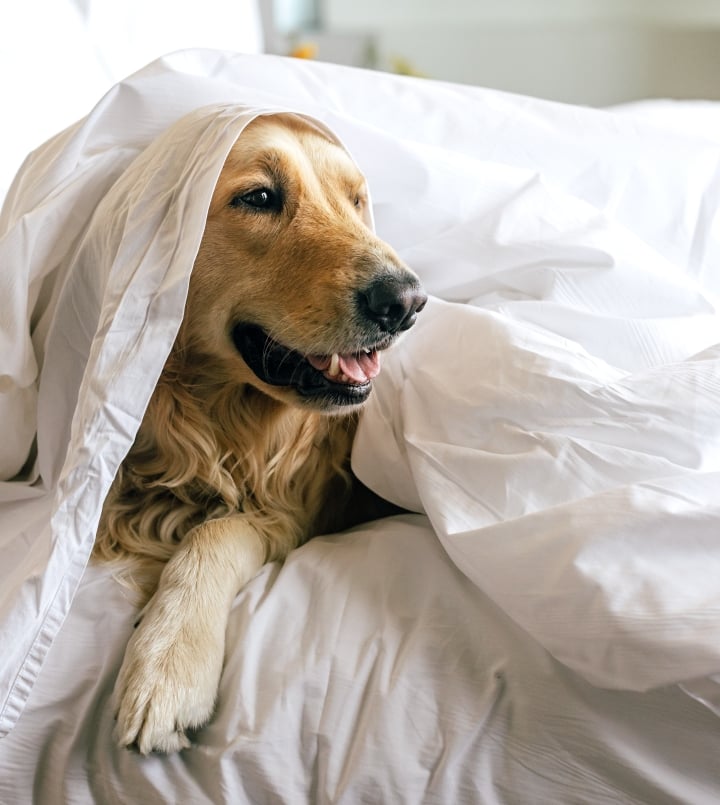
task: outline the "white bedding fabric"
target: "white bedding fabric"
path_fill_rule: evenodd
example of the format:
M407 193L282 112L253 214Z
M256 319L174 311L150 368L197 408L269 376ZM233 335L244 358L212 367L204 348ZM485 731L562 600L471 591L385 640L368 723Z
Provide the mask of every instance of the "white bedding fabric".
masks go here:
M35 362L41 363L38 482L1 484L0 695L2 715L0 802L648 802L716 802L720 656L719 397L720 386L719 143L708 132L672 131L632 115L569 107L476 89L288 60L197 51L169 56L115 88L85 121L36 154L11 192L0 220L3 312L0 363L6 476L21 467L34 426ZM282 567L268 566L236 599L216 720L197 736L197 747L172 758L143 757L113 748L110 692L133 618L132 607L104 570L83 572L104 493L132 437L174 334L200 230L197 221L236 126L211 126L200 137L164 140L166 172L125 171L131 159L181 115L209 102L289 107L321 119L347 144L370 180L378 230L420 274L434 298L415 329L387 359L362 424L354 455L355 471L376 490L417 513L308 543ZM98 202L120 174L134 204L163 211L158 218L115 220L107 240L123 230L119 249L108 258L99 229L83 248L88 281L70 285L64 298L78 318L42 355L47 316L29 344L26 314L52 294L27 279L62 267ZM113 263L108 282L93 280L91 256ZM99 326L81 313L97 307Z

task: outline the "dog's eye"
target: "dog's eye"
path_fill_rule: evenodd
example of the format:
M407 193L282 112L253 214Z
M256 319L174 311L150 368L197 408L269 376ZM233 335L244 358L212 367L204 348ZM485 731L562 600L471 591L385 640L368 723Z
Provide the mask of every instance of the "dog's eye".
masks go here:
M279 194L269 188L263 187L248 192L240 193L234 196L229 205L233 207L248 206L260 210L278 211L281 207L281 203Z

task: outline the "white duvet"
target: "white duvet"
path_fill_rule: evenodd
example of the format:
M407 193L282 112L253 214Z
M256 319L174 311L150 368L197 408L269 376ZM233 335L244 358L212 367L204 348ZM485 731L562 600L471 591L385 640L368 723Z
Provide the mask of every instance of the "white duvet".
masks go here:
M706 133L673 131L635 116L552 104L493 92L303 62L198 51L169 56L114 88L86 119L31 156L9 195L0 220L0 412L3 424L0 464L8 481L0 484L0 703L0 802L548 802L716 802L720 659L720 315L719 142ZM435 296L409 336L388 356L363 420L353 457L356 473L379 492L415 513L309 542L281 567L267 566L235 601L216 719L197 736L197 746L177 756L144 758L113 746L110 693L134 614L121 589L105 571L85 568L104 493L134 433L177 326L207 200L235 123L213 129L209 140L166 140L167 172L127 171L131 161L179 117L203 105L253 106L288 107L323 120L348 146L370 181L378 232L395 246ZM132 175L132 203L164 214L113 222L121 247L108 258L97 230L91 247L111 273L87 276L64 292L37 277L62 278L91 214L116 179ZM60 300L68 325L38 315ZM26 462L37 426L37 462Z

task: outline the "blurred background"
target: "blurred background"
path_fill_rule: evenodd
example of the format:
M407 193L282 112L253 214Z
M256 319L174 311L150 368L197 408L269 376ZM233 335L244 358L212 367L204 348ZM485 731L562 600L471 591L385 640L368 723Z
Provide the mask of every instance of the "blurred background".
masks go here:
M602 107L650 98L720 99L720 0L391 0L6 0L0 6L0 102L3 112L3 159L0 165L0 197L27 152L86 113L113 84L164 53L188 47L207 47L247 52L289 55L447 81L473 84L562 102Z
M415 72L433 78L485 86L570 103L601 106L648 98L692 98L715 99L720 98L720 0L441 0L275 0L267 48L284 53L295 47L300 54L314 54L316 58L402 72Z

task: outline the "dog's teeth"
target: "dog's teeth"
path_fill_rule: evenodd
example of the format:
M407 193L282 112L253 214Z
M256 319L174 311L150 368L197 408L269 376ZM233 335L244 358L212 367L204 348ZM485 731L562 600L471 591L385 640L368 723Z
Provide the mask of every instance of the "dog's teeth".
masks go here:
M338 353L334 353L331 357L330 365L328 369L328 374L333 377L336 377L339 373L339 365L340 361Z

